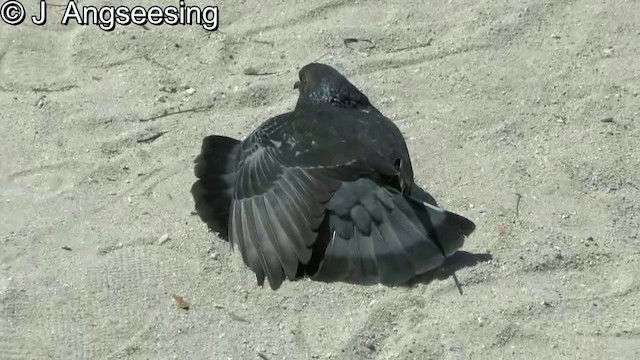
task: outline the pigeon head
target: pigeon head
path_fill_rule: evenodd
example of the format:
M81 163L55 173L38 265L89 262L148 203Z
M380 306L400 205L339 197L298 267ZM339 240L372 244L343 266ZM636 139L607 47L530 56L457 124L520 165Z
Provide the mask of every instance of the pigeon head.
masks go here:
M301 68L299 72L299 81L295 82L294 89L299 89L299 97L296 107L304 106L327 105L341 107L350 107L371 106L368 98L357 88L335 69L327 65L318 63L311 63Z

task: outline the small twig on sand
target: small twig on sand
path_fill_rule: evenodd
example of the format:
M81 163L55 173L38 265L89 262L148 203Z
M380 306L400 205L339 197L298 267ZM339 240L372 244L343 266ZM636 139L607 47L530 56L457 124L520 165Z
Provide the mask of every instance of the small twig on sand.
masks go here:
M431 46L431 44L433 40L433 38L429 38L426 42L418 44L400 48L394 49L387 52L388 53L396 53L404 51L417 49Z
M228 314L233 320L241 322L250 323L249 321L244 318L237 315L230 311L228 311Z
M244 75L253 76L265 76L278 74L278 72L261 72L256 69L257 68L250 67L248 68L246 68L243 72Z
M172 70L171 68L167 66L160 63L154 59L147 55L144 55L143 58L153 64L157 66L166 70ZM144 25L141 26L145 27ZM146 30L148 30L147 28Z
M66 85L68 86L63 86L59 88L40 87L35 87L31 88L31 91L38 93L44 93L65 92L79 87L76 85Z
M177 308L184 310L189 310L190 306L188 302L181 296L179 295L173 294L172 297L175 302Z
M169 132L167 131L162 131L158 132L154 132L145 136L140 137L135 141L138 143L148 143L152 142L163 135Z
M209 104L211 105L207 105L199 107L184 110L180 110L173 112L165 111L163 114L159 115L152 116L148 118L144 118L139 120L140 122L144 122L156 120L161 118L170 116L184 113L197 112L201 112L210 110L214 108L216 106L213 104Z
M329 55L329 52L326 52L318 58L311 62L317 62L326 56Z
M455 283L460 295L464 295L463 292L461 285L455 273L456 272L452 273L452 277L453 277Z
M516 202L515 213L513 221L514 225L519 218L519 209L522 196L520 193L515 193L516 195Z

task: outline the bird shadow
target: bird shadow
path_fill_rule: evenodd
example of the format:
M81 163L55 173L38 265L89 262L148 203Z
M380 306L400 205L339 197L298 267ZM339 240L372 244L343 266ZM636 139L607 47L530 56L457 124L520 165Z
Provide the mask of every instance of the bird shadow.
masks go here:
M462 295L462 291L455 275L456 271L469 267L472 267L480 263L491 261L494 257L488 253L472 253L464 251L458 251L446 259L440 267L418 276L405 285L408 287L412 287L419 284L427 285L428 284L435 280L444 280L453 277Z

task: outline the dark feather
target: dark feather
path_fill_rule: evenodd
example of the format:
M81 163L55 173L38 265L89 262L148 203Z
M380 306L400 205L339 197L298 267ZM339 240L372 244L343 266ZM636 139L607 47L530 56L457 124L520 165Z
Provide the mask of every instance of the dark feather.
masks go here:
M192 185L191 192L194 199L196 211L200 218L214 231L218 232L222 238L228 239L228 232L229 214L236 176L235 169L237 162L237 150L239 149L240 141L224 136L208 136L203 141L200 154L195 159L194 173L198 180Z
M329 239L321 260L317 261L317 269L309 266L309 274L313 279L326 282L343 281L359 284L381 283L387 285L400 285L417 276L440 266L446 257L461 247L471 228L469 220L421 201L417 201L407 197L394 188L384 188L385 194L380 194L381 187L370 179L362 179L349 183L344 183L334 196L327 208L328 221L326 225L326 233L335 234ZM371 213L359 211L351 212L357 218L351 218L353 229L352 236L344 236L345 219L337 214L345 211L339 207L350 205L352 209L365 209L360 204L364 200L372 206L376 204L381 213L374 217ZM359 194L358 201L347 205L343 199L353 198L353 194ZM380 198L391 200L386 202L389 206L385 206Z

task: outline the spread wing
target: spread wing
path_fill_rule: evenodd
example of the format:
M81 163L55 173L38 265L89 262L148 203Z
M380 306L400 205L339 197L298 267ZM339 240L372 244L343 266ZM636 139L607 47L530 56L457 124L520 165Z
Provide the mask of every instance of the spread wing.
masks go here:
M338 151L335 159L324 157L324 165L306 166L311 163L318 164L318 161L308 161L315 156L306 144L300 144L284 129L287 113L271 120L255 131L243 142L238 167L233 199L231 205L229 234L231 243L238 245L244 261L256 274L259 285L263 285L265 276L273 289L277 289L286 278L292 280L296 278L299 264L306 264L311 257L312 247L317 237L317 231L323 219L327 201L339 187L345 172L350 172L343 165L347 163L342 151Z

